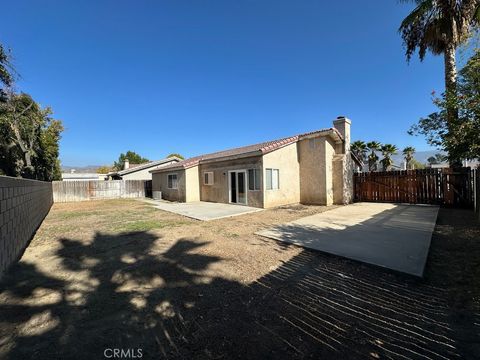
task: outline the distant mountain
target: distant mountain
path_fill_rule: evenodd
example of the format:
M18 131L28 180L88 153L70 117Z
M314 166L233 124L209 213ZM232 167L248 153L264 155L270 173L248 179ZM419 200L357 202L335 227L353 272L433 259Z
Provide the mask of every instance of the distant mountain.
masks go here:
M72 171L70 170L75 170L75 173L95 173L97 168L98 168L102 165L89 165L87 166L61 166L61 169L62 173L69 173Z
M430 151L419 151L414 153L414 158L418 161L423 164L426 164L428 158L434 156L439 153L443 155L447 154L443 152L438 150L432 150ZM393 160L395 165L400 166L404 160L404 159L402 154L400 150L397 155L392 156L392 160ZM381 156L379 153L379 157L381 158Z

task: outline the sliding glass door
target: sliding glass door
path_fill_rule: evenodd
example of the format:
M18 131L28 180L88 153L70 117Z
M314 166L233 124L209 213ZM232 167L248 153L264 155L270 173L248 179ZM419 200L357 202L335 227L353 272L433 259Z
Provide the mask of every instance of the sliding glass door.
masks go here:
M233 203L247 205L247 189L246 170L240 171L229 171L229 192L230 202Z

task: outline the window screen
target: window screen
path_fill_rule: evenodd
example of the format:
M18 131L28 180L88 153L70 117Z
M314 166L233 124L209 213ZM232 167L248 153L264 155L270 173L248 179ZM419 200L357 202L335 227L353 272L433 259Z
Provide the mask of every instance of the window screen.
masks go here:
M266 178L265 180L266 184L266 188L267 190L271 190L272 188L272 169L266 169Z
M279 189L279 170L277 169L266 169L266 180L265 178L266 185L266 189L269 190L274 190Z
M277 169L273 169L272 172L272 189L279 189L279 170Z

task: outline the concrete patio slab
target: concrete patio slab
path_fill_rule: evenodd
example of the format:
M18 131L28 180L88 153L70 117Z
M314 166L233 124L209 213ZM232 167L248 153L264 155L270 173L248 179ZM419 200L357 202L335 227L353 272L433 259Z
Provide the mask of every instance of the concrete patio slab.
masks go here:
M376 203L358 203L337 208L255 233L262 236L356 260L421 277L423 273L438 212L438 206Z
M153 207L202 221L206 221L241 215L254 212L262 211L263 209L239 205L207 202L195 202L183 203L171 202L160 200L147 200L147 202L153 205Z

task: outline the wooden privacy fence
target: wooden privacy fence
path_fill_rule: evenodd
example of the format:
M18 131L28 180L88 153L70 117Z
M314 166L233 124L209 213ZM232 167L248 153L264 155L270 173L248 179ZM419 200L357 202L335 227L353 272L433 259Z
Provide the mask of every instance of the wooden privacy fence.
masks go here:
M53 196L54 202L66 202L108 199L123 198L139 198L151 196L152 180L114 180L108 181L96 180L94 181L55 181L52 183L53 189Z
M458 207L473 207L476 199L475 180L478 176L478 172L469 168L453 169L448 168L446 169L429 169L377 172L356 173L354 176L354 200L357 202L363 201L368 202L389 202L419 204L434 204Z

